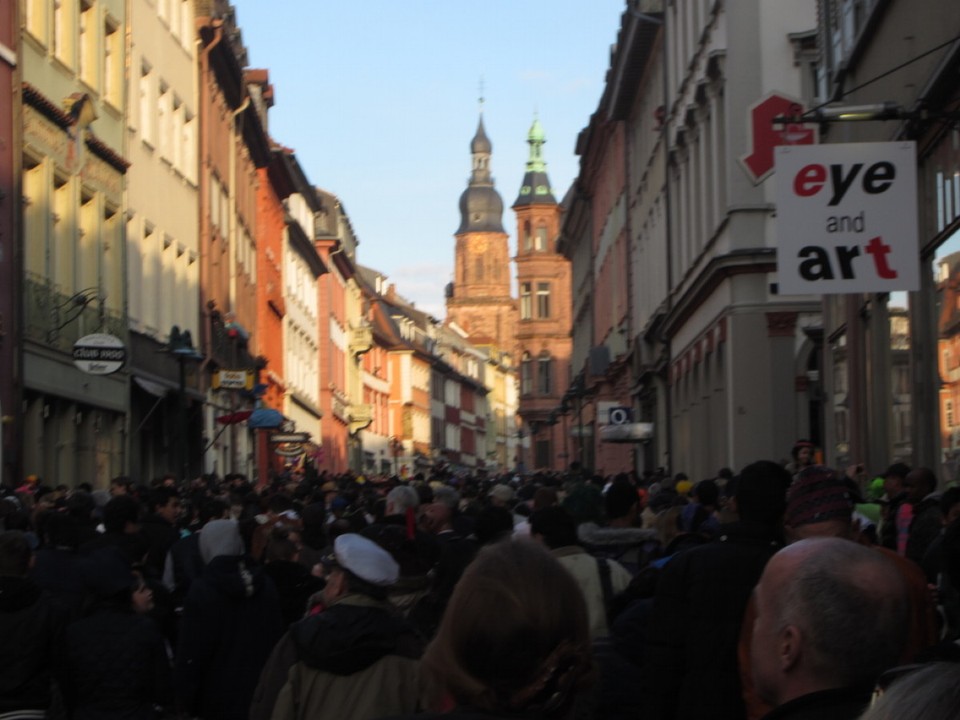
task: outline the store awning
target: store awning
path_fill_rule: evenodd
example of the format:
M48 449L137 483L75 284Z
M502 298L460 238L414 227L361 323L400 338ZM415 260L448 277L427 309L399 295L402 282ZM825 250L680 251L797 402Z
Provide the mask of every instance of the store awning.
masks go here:
M250 415L247 423L250 428L275 429L281 427L285 421L283 414L276 410L268 408L256 408Z
M216 417L216 422L225 425L233 425L247 420L252 416L253 411L246 410L248 411L240 411L227 414Z
M645 442L651 440L653 436L653 423L627 423L615 425L607 425L599 427L600 442L625 443L634 443Z

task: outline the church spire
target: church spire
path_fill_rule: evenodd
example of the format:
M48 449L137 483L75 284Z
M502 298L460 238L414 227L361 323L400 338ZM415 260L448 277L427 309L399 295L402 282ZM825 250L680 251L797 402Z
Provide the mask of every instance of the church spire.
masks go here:
M542 151L543 145L546 141L544 132L538 117L535 115L533 123L528 133L527 141L530 147L525 173L518 197L513 206L514 208L534 204L556 204L557 202L553 195L546 169L546 165Z
M481 93L481 110L477 130L470 144L472 159L472 172L467 188L460 197L461 222L456 234L471 232L505 232L502 223L503 201L495 187L490 168L490 161L492 153L492 145L485 131L482 112L483 98Z

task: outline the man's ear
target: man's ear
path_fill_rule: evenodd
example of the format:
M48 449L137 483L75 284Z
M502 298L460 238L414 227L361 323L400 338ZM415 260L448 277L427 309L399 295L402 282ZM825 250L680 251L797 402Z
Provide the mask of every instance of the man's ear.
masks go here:
M777 655L780 668L782 672L787 672L795 668L799 661L801 654L803 637L800 629L794 625L788 625L780 631L778 638L778 650Z

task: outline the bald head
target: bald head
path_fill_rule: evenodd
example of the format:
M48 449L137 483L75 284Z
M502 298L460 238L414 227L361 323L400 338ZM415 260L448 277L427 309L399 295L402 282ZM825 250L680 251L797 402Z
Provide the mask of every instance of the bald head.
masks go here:
M819 690L871 684L883 670L896 664L900 656L907 627L907 597L904 582L897 568L878 552L845 539L820 537L798 541L777 553L768 564L755 593L757 612L751 648L752 667L757 688L763 698L777 706L802 695Z

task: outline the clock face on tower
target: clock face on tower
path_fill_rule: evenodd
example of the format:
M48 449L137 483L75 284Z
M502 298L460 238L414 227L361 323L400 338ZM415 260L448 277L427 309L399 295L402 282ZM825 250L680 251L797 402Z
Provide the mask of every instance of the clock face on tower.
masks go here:
M474 245L475 250L480 253L485 253L488 248L488 240L485 238L479 238L475 240Z

